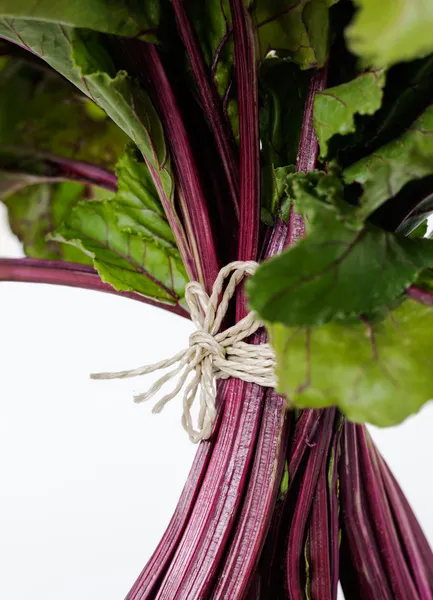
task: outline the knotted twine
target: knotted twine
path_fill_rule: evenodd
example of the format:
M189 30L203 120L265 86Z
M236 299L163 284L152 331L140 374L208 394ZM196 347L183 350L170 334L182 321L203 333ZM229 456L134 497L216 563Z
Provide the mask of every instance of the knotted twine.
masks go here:
M209 438L216 415L216 391L215 380L233 377L265 387L276 387L274 352L268 343L258 344L250 344L243 341L264 325L252 311L234 325L220 332L220 329L230 301L234 294L237 286L243 278L254 273L258 264L252 261L237 261L229 264L221 269L214 283L210 298L201 284L195 281L188 283L185 290L185 300L190 310L191 318L196 328L189 338L189 347L176 354L171 358L149 365L130 370L91 374L92 379L121 379L139 376L168 368L176 364L175 368L161 377L144 393L134 396L134 401L138 403L151 399L166 383L179 375L177 383L173 389L156 403L151 412L159 413L184 387L182 424L192 442L196 443ZM193 424L191 409L200 387L200 407L196 429ZM191 382L187 383L188 377L194 372ZM226 278L228 282L223 291Z

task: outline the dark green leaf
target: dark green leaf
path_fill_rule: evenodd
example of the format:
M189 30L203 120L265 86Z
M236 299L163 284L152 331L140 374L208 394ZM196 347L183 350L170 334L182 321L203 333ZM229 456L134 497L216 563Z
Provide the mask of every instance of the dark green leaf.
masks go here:
M313 175L296 174L291 176L292 196L297 211L302 213L306 219L310 233L292 248L262 265L248 283L248 289L251 307L267 322L282 322L287 325L317 325L331 321L371 312L394 301L411 284L422 269L433 264L433 244L427 240L408 239L380 229L368 223L362 225L353 218L353 210L348 204L343 215L339 206L345 207L339 195L342 189L337 177L313 173ZM323 201L328 196L329 202Z
M128 139L124 134L103 111L55 73L38 71L35 67L19 61L9 64L0 74L0 85L2 92L0 99L0 145L13 147L17 155L27 154L34 155L47 154L84 161L107 168L114 167Z
M357 422L368 422L378 426L395 425L420 409L433 395L433 338L431 334L433 326L433 309L411 300L406 300L396 308L389 311L383 319L376 321L360 320L356 323L331 323L314 329L289 328L277 323L269 326L270 337L277 355L278 391L287 395L289 405L301 408L323 408L334 404L350 419Z
M428 57L410 62L398 64L388 72L384 99L382 107L375 117L372 124L370 144L383 140L382 144L387 142L412 124L415 119L431 104L431 92L433 88L433 55Z
M311 74L300 71L298 67L284 60L270 57L264 60L259 68L259 86L261 98L260 123L262 150L262 156L265 164L280 167L296 163L303 115L307 91Z
M381 106L386 77L383 70L363 73L350 82L330 88L316 94L314 102L314 124L320 147L321 158L327 157L328 149L328 142L335 135L346 135L356 131L355 115L373 115Z
M401 137L384 146L369 156L348 167L344 172L344 178L347 183L357 182L363 186L363 194L359 211L360 218L366 218L386 201L397 194L408 182L433 174L433 106L430 106Z
M294 166L280 167L276 168L270 166L263 167L261 176L262 194L261 192L262 214L262 219L269 225L273 225L274 218L277 214L283 220L287 220L290 211L291 201L287 191L287 177L296 170Z
M160 15L160 0L147 0L143 3L138 0L79 0L19 0L1 0L0 7L0 15L12 19L30 19L42 22L52 22L67 26L80 27L91 29L102 32L126 36L138 36L149 41L155 40L154 31L158 24Z
M0 19L0 36L29 48L96 102L106 113L136 144L158 174L163 189L168 199L173 200L173 182L161 123L148 95L137 83L124 72L117 72L105 47L103 37L87 30L82 30L47 22L43 23L31 20L17 19L12 22L6 19Z
M433 3L429 0L370 0L356 0L359 10L353 22L347 31L347 38L350 49L355 53L359 55L369 64L379 67L386 67L401 61L413 59L424 56L433 51L433 38L431 34L433 23Z
M325 63L328 55L330 42L329 7L336 2L332 0L278 0L271 2L267 0L255 0L251 5L251 11L257 30L261 57L266 56L270 50L277 51L279 55L284 55L304 69L322 67Z

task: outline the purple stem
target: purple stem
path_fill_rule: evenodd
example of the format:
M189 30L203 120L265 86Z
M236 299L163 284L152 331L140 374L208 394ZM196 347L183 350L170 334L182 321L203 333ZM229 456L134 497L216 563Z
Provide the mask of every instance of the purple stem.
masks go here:
M156 549L131 589L125 600L150 600L154 598L161 580L169 565L190 517L193 508L213 450L213 444L209 440L200 444L188 477L182 492L175 511L165 532ZM224 396L224 390L227 385L227 381L220 381L217 385L218 392ZM215 435L219 426L221 412L215 424L213 434Z
M304 114L296 168L298 172L307 172L315 169L317 163L319 148L317 139L314 128L313 121L314 99L316 93L323 90L326 86L328 74L328 65L312 76L304 110ZM289 215L289 245L293 245L296 241L305 235L305 225L301 215L297 214L292 203Z
M226 176L231 197L231 202L236 218L239 219L239 205L238 201L239 189L239 169L227 123L222 108L221 101L216 88L213 84L198 41L186 11L184 0L171 0L178 24L178 28L187 52L196 83L203 109L213 133L220 157Z
M103 168L84 161L80 161L51 156L47 160L60 168L61 174L68 178L71 177L89 185L95 185L106 189L113 192L117 192L117 179L116 175Z
M370 516L365 510L366 504L365 489L361 471L356 432L356 425L345 422L342 438L342 454L339 466L339 471L341 486L341 510L343 534L349 553L343 558L350 563L350 567L356 574L359 597L365 600L394 600L394 596L387 579L380 555L380 550L374 534ZM344 594L350 599L350 589L345 591L345 580L343 577L342 581Z
M414 300L418 302L429 306L433 306L433 292L430 292L416 286L412 285L406 291L406 295Z
M327 462L323 460L312 505L308 536L309 544L309 565L311 592L313 600L336 600L336 594L332 590L331 559L334 559L334 555L331 555L331 548L330 539L331 535L328 506L328 497Z
M286 584L290 600L304 600L302 570L306 527L319 480L319 476L324 464L326 465L326 459L332 439L333 429L336 416L336 410L332 408L324 411L314 441L309 449L308 459L296 499L295 507L289 525L289 534L287 546ZM326 485L326 471L324 471L325 483Z
M104 292L142 302L168 311L186 318L190 318L189 314L182 306L166 304L156 301L134 292L117 291L110 285L103 282L96 271L92 267L72 263L25 258L21 259L0 258L0 281L35 283L49 284L80 288Z
M97 165L92 164L85 161L70 159L31 149L3 146L2 149L15 153L18 159L24 156L30 156L41 160L45 162L48 168L55 168L56 172L53 176L58 180L70 180L79 182L85 184L98 186L113 192L117 192L117 176L109 170Z
M235 533L212 595L212 600L223 600L227 598L243 598L247 590L258 564L268 531L279 490L287 447L289 425L291 416L286 409L286 400L272 390L266 393L265 404L254 461L248 484L247 494L237 521Z
M392 588L394 600L418 600L418 594L412 581L394 524L383 485L375 454L370 452L366 438L366 428L356 427L358 451L365 495L367 502L366 509L368 509L373 530L379 543L378 548L382 558L382 563Z
M240 162L240 222L238 256L238 260L256 260L258 249L259 220L260 208L260 144L258 98L258 74L254 28L249 15L245 8L243 0L230 0L230 6L232 15L239 112ZM237 314L238 319L244 315Z
M375 454L378 464L392 514L401 542L406 554L413 578L417 587L420 600L433 600L433 554L425 537L410 507L399 486L384 460L369 439L370 454Z
M329 467L328 477L329 501L330 539L330 546L329 550L331 558L331 599L337 598L340 567L339 553L340 539L340 527L339 518L340 514L339 505L339 485L338 470L341 451L341 437L345 419L340 414L337 431L334 435L331 452L333 460L332 468Z
M157 48L149 43L143 47L143 57L145 61L146 72L152 85L157 92L152 95L156 104L166 132L166 136L169 141L171 154L175 163L182 211L189 242L198 274L209 293L219 271L218 262L205 194L197 168L192 149L175 96L162 64Z

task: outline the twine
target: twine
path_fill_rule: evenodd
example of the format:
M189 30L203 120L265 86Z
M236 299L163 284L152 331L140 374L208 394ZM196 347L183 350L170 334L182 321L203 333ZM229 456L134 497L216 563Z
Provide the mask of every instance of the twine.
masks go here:
M186 285L185 296L196 331L192 333L189 339L189 347L170 358L151 365L123 371L92 374L92 379L123 379L151 373L177 365L174 369L165 374L152 385L147 392L135 396L134 401L138 403L149 400L169 381L178 376L178 381L173 390L158 401L153 408L153 413L159 413L184 387L182 424L192 441L196 443L209 438L216 415L215 399L216 395L215 380L232 377L273 389L276 385L274 352L269 344L249 344L243 341L264 325L252 312L231 327L223 331L219 331L236 288L243 278L254 273L258 264L252 261L237 261L229 264L221 269L214 283L211 296L206 293L199 282L191 282ZM200 387L200 408L196 429L190 411ZM188 377L194 372L192 379L187 383ZM226 278L228 282L223 292Z

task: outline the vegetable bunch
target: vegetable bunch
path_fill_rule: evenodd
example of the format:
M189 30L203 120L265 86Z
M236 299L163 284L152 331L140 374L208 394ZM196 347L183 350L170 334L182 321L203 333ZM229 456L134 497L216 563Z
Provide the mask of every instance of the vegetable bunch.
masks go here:
M200 444L193 467L167 531L128 595L127 600L261 599L334 600L339 579L349 600L433 600L433 555L400 488L370 439L363 423L394 425L416 411L433 395L433 243L427 236L427 219L433 212L433 6L432 0L135 0L0 0L0 198L7 206L11 227L23 244L27 259L0 259L0 280L37 281L109 291L154 304L188 318L183 291L188 280L199 280L209 292L220 268L234 260L264 261L244 289L240 289L226 322L235 323L252 307L266 323L266 329L254 335L251 343L262 343L268 334L277 356L278 391L232 379L217 384L218 415L211 439Z

